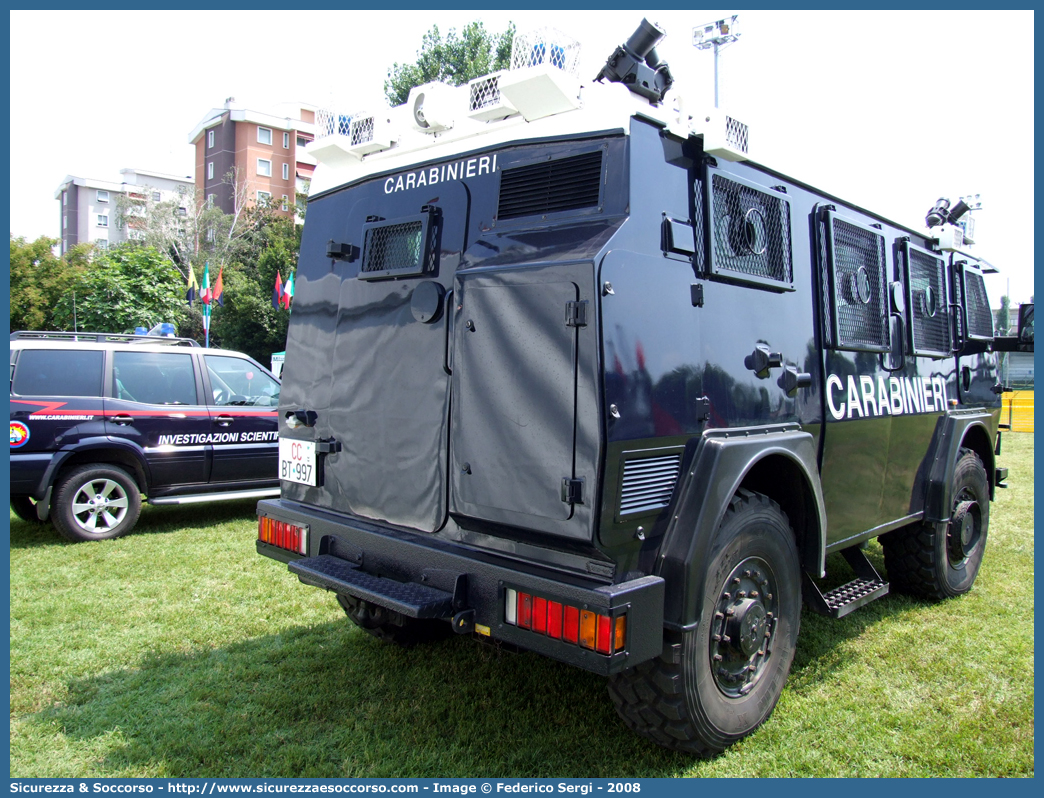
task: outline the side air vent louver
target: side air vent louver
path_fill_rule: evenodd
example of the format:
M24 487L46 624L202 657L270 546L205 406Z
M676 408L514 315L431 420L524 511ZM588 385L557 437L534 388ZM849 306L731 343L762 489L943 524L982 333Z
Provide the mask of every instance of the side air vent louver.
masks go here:
M620 516L659 510L669 504L680 474L681 453L666 456L642 458L626 460L624 465L619 510Z
M502 172L497 218L503 220L526 216L547 214L600 206L602 175L602 149L580 155L507 169Z

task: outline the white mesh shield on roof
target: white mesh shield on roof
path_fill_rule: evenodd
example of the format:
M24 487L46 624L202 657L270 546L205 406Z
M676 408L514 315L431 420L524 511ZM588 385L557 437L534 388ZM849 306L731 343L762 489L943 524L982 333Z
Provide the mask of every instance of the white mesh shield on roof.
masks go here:
M534 30L516 34L513 43L510 69L515 70L548 63L561 69L567 73L578 77L580 43L558 30L550 27L543 27Z

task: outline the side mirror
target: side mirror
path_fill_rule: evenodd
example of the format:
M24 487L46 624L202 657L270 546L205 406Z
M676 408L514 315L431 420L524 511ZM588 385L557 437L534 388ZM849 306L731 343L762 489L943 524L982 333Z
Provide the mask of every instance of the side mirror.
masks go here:
M1019 350L1028 345L1028 349L1023 351L1033 351L1034 333L1034 304L1022 304L1019 309L1018 330Z

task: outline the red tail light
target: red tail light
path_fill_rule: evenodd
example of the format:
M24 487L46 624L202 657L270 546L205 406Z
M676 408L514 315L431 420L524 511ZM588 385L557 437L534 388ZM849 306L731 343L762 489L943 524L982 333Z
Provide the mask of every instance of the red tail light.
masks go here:
M547 636L554 638L561 639L562 635L562 626L563 606L560 602L548 601Z
M302 554L307 554L308 534L308 527L297 525L263 516L259 516L258 540L280 548Z
M539 597L534 597L533 610L533 631L536 632L546 634L547 628L547 600Z
M549 599L508 588L505 592L505 623L607 655L624 651L626 636L626 615L610 616Z

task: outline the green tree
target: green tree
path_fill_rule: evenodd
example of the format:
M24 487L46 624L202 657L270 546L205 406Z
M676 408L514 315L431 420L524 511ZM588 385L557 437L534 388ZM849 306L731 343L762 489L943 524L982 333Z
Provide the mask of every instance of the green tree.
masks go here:
M22 237L12 237L10 241L10 330L46 330L55 329L53 309L76 268L54 254L53 249L59 242L55 239L41 237L30 243Z
M423 37L417 60L414 64L394 64L388 71L384 87L386 97L391 107L405 103L412 88L433 81L440 81L459 86L473 79L509 67L515 25L511 22L503 33L497 34L488 33L482 23L477 21L468 24L459 35L452 28L443 40L437 26L433 26Z
M73 276L63 287L62 293L55 304L53 318L57 329L76 329L105 332L132 332L137 325L149 327L161 321L177 321L182 317L184 302L184 283L179 271L155 248L125 242L105 251L92 250L94 255L73 272ZM87 245L75 248L69 255L79 261L92 247Z
M1000 298L1000 307L996 321L996 333L1006 335L1011 325L1010 312L1010 299L1006 294Z
M302 226L285 217L265 218L261 209L256 213L257 218L248 218L247 223L256 225L256 235L251 238L252 248L243 253L244 257L226 267L224 279L224 305L213 309L211 332L212 345L243 352L268 365L272 352L284 350L289 319L289 311L271 306L271 295L277 271L284 281L296 269Z

